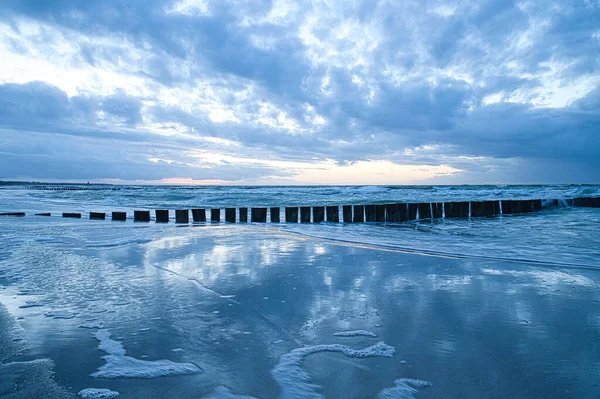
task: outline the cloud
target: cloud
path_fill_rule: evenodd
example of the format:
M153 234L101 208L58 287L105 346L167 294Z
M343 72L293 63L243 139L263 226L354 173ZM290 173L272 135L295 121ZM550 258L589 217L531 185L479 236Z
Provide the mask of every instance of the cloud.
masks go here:
M0 68L0 137L3 157L0 178L111 179L135 180L204 179L246 182L347 182L346 171L357 173L356 180L390 183L439 182L599 182L600 170L594 161L600 157L600 114L599 5L593 2L565 1L550 5L541 2L485 1L478 2L433 0L396 2L372 1L246 1L174 0L81 2L72 0L49 2L6 0L0 6L0 56L5 61ZM37 140L33 151L18 142Z

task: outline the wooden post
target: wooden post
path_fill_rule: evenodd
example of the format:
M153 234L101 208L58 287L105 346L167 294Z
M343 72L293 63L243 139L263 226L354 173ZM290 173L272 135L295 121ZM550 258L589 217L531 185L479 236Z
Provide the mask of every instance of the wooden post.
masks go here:
M327 222L339 223L339 206L326 206L326 218Z
M418 204L414 203L408 203L407 206L408 211L407 214L407 219L410 220L415 220L416 218L418 206Z
M202 208L194 208L196 209L192 209L192 214L194 223L195 222L206 222L206 210Z
M236 221L236 208L225 208L225 221L231 223L235 223Z
M239 222L242 223L247 223L248 221L248 208L239 208Z
M313 223L320 223L324 221L325 215L325 208L322 206L317 206L313 207Z
M501 201L502 209L502 214L504 215L513 213L513 207L512 205L513 201L511 200L503 200Z
M65 218L81 218L81 213L62 213L62 217Z
M429 219L432 217L431 212L431 204L429 203L420 203L418 204L419 214L419 218L422 219Z
M522 200L518 201L521 213L529 213L533 211L532 207L532 203L531 200Z
M408 220L408 204L404 203L398 203L398 217L400 222L404 222L404 221Z
M280 223L280 208L278 207L271 207L270 210L270 221L273 223Z
M399 214L399 208L398 204L386 204L385 207L385 216L386 222L391 222L391 223L400 221Z
M266 223L267 219L267 208L251 208L251 221L254 223Z
M168 223L169 221L169 211L167 210L162 209L158 209L156 210L155 211L155 218L157 223Z
M211 222L220 222L220 218L221 210L220 208L212 208L211 211Z
M150 211L135 210L134 213L134 222L149 222L150 220Z
M365 205L365 221L368 222L375 222L376 220L376 210L375 205Z
M126 221L126 212L112 212L111 216L113 221Z
M352 206L350 205L343 205L343 222L345 223L349 223L353 222L352 217Z
M432 203L433 214L432 215L433 218L442 218L443 214L443 203L436 202L438 203Z
M353 222L364 222L364 215L365 209L364 205L354 205L353 210Z
M469 202L449 202L445 204L446 218L469 218Z
M47 217L51 216L51 213L36 213L35 216L43 216Z
M536 199L532 200L532 210L534 211L538 211L542 209L542 200L540 199ZM598 202L598 207L600 207L600 198Z
M181 223L188 224L189 222L189 210L187 209L179 209L175 211L176 221L176 223Z
M300 219L301 223L310 223L311 219L311 208L309 207L300 207Z
M90 212L89 218L91 219L89 220L105 220L106 216L106 214L102 212Z
M376 222L380 222L381 223L385 222L385 205L377 205L376 204L375 209Z
M0 213L0 216L9 216L22 217L26 216L26 213L24 212L2 212L4 213Z
M471 217L491 216L499 214L499 201L477 201L475 202L471 202Z
M285 210L286 222L289 223L298 223L298 207L286 207Z

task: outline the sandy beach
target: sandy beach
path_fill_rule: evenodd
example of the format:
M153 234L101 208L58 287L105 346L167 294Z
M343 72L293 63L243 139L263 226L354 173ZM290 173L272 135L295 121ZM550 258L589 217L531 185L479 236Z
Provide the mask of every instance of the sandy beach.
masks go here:
M123 225L116 229L109 224L86 221L62 221L49 224L31 217L16 224L0 219L2 239L19 231L19 239L5 240L0 251L2 374L11 376L0 384L4 397L16 398L26 390L55 392L53 397L72 397L85 388L109 389L123 397L254 398L396 398L567 397L590 398L600 396L598 352L600 313L599 272L576 268L534 267L513 262L420 255L304 237L274 226L227 226Z

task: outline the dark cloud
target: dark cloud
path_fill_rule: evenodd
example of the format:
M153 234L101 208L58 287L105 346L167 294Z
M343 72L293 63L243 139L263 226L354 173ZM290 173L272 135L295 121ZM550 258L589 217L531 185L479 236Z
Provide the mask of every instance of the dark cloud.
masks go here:
M52 40L52 29L60 30L79 52L70 62L142 79L146 86L136 94L123 89L107 91L82 90L71 96L46 81L0 84L0 123L5 135L52 135L48 150L29 155L31 174L44 162L49 165L43 173L72 179L75 173L96 178L122 178L121 169L128 168L131 179L156 179L172 176L242 176L245 169L230 165L210 170L195 168L176 149L212 149L260 159L284 159L307 162L331 159L343 164L360 160L388 159L400 164L449 165L466 171L454 177L467 183L492 175L505 182L546 180L567 181L569 171L588 182L600 181L596 160L600 158L600 78L600 29L600 6L597 2L563 1L551 6L543 2L490 1L408 1L402 2L346 1L290 3L291 12L279 9L282 3L270 1L207 1L204 12L172 12L176 2L165 0L110 0L99 2L71 0L4 0L0 6L0 16L13 33L5 45L14 53L34 57L31 48ZM64 153L50 151L58 142L84 140L89 157L66 161ZM23 154L14 146L3 148L2 178L16 176L15 162ZM34 39L14 40L27 35L17 22L22 18L45 27ZM107 157L104 152L114 140L131 146L125 154L114 153ZM217 148L207 137L232 141L236 148ZM276 173L268 168L255 168L249 178ZM214 119L212 111L230 112L233 118ZM147 161L152 157L175 160L167 164ZM170 96L191 97L180 102L165 98L167 91ZM97 44L95 37L104 37L115 45ZM579 98L570 104L564 96Z

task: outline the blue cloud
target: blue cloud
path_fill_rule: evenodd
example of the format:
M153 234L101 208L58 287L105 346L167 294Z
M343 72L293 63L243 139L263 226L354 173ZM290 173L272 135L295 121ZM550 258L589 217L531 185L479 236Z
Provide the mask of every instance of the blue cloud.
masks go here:
M314 162L332 159L341 165L362 160L390 160L398 164L449 165L465 171L451 178L461 182L476 181L485 174L498 181L568 181L567 169L585 181L598 182L600 173L595 161L600 155L599 127L600 6L592 2L564 1L549 7L545 2L487 1L477 2L432 0L391 3L374 1L334 1L327 3L207 1L195 9L185 2L164 0L83 2L74 0L40 1L6 0L0 6L3 25L0 38L9 55L67 70L76 69L95 77L93 83L79 77L77 85L30 68L24 78L16 68L3 72L0 88L0 127L4 138L48 135L48 150L79 137L91 156L77 161L78 175L102 179L119 177L109 163L130 169L130 179L158 179L173 176L198 176L199 171L181 149L204 149L244 158ZM32 155L15 145L5 148L1 179L15 177L18 170L11 162L38 164L41 159L52 165L44 170L58 178L74 178L60 151L51 156L41 152ZM214 178L243 175L233 165L217 164L201 174ZM116 156L97 161L91 158L103 158L114 139L131 146L124 161ZM265 166L255 168L254 178L275 174L293 178L293 172ZM26 168L34 179L39 167ZM148 158L171 159L166 165ZM49 46L69 54L52 54ZM164 154L145 148L164 148ZM233 145L219 146L220 139Z

